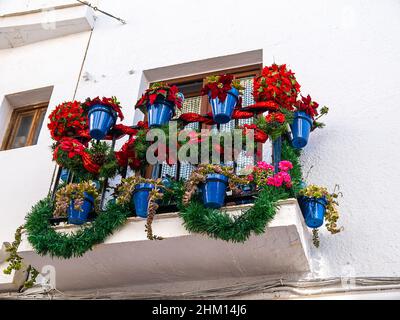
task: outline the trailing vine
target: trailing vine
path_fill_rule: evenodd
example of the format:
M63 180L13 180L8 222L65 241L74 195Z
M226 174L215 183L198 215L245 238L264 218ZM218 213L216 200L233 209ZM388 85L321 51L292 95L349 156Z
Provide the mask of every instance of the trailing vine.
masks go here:
M337 208L338 204L336 199L340 196L335 192L331 193L324 187L314 185L310 185L300 191L299 194L306 197L311 198L325 198L327 202L325 215L325 219L326 223L325 225L327 229L331 234L335 234L340 232L344 228L338 228L337 223L338 218L339 220L339 213Z
M97 207L98 203L97 199L99 195L95 185L92 181L86 181L79 183L74 183L68 184L57 191L56 196L55 209L53 215L55 217L67 216L67 209L73 200L74 208L76 210L80 210L86 196L86 195L93 196L95 206Z
M10 262L9 263L7 268L3 270L4 274L8 274L7 275L11 274L12 270L20 270L22 266L22 259L23 258L18 255L17 251L22 239L22 230L24 229L24 225L22 225L16 229L15 234L15 238L12 244L10 245L6 245L6 251L9 255L7 259L6 258L6 262Z
M154 185L154 189L150 190L147 218L145 229L146 233L149 240L162 240L163 238L159 236L153 234L152 227L152 223L157 210L159 206L157 202L162 199L163 195L161 191L164 187L162 183L161 179L154 180L152 179L146 179L139 176L132 176L122 180L120 184L116 188L117 199L117 203L125 205L129 205L131 201L133 193L135 190L135 186L140 183L149 183Z
M18 227L15 233L15 238L12 244L6 246L6 251L9 255L5 262L9 263L6 269L3 270L3 274L10 275L14 269L16 271L20 271L23 265L22 262L23 258L17 254L18 249L22 239L22 232L25 227L26 226L22 225ZM39 273L33 266L29 265L26 270L27 274L27 279L24 283L23 288L31 288L35 283L37 277Z
M234 167L223 166L210 164L200 164L197 169L192 172L190 176L185 185L185 192L182 199L182 203L185 205L188 205L192 197L195 193L198 187L198 184L206 182L206 175L214 173L221 174L229 178L229 187L234 194L240 192L236 184L246 184L250 181L239 177L234 174Z

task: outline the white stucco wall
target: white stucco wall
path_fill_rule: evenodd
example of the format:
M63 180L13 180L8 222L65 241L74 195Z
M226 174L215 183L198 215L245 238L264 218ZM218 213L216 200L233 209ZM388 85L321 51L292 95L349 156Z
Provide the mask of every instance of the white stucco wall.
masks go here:
M400 73L400 2L393 0L375 1L371 0L245 1L223 1L205 0L201 2L180 0L131 2L120 0L103 0L98 3L101 8L127 21L126 26L104 15L98 15L88 52L77 94L78 100L91 96L117 96L125 108L126 124L132 124L134 113L133 107L143 84L143 71L150 69L258 49L263 49L263 65L287 63L295 72L304 94L310 93L315 100L330 107L330 114L325 118L326 128L313 133L302 157L305 172L313 166L306 182L326 185L331 188L338 182L344 195L340 207L341 215L340 224L345 226L345 232L333 236L321 231L321 248L312 250L315 275L325 277L347 274L370 276L400 276L400 246L398 231L400 227L396 193L400 186L400 164L396 126L399 122ZM84 33L13 49L0 51L0 99L7 94L49 85L55 85L50 105L72 98L89 33ZM52 172L50 157L48 132L43 128L38 146L9 151L0 152L0 220L0 242L10 240L14 229L22 222L27 209L47 192Z
M64 37L61 42L59 39L51 40L13 49L0 50L0 104L4 101L6 95L54 85L47 116L55 105L66 100L71 100L73 97L89 35L89 32ZM47 126L43 125L37 145L13 150L0 151L0 173L1 177L0 190L0 243L12 240L15 229L24 222L24 217L33 204L45 196L48 192L55 164L51 160L51 141ZM0 119L1 126L8 126L3 116ZM6 107L7 103L3 103L1 107Z

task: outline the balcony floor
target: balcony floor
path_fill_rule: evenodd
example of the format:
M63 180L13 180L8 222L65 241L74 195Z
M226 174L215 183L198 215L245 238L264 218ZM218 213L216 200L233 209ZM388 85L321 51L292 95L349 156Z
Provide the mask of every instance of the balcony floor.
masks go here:
M153 233L166 239L159 241L151 241L146 238L145 227L145 219L137 218L129 218L128 222L104 243L96 246L82 257L66 260L40 256L35 253L24 235L18 253L24 258L26 263L34 266L40 271L44 265L54 265L56 272L56 287L60 290L79 290L139 285L163 284L185 281L196 281L264 276L271 275L303 274L310 270L308 250L309 237L296 199L290 199L280 202L279 211L266 229L265 233L259 236L252 236L244 243L234 243L211 239L206 236L188 233L182 224L182 220L177 213L158 214L153 223ZM247 204L225 208L229 213L236 214L252 205ZM69 225L60 226L56 228L61 232L71 232L78 227Z

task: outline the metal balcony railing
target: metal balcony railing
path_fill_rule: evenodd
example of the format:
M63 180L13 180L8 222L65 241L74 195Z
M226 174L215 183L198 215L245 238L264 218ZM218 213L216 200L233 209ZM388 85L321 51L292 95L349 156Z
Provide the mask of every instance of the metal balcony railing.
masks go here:
M255 201L256 192L247 186L243 186L241 195L227 195L225 199L225 206L251 203ZM66 183L66 184L75 182L74 176L70 171L66 170L59 166L58 166L54 177L53 178L50 197L55 200L55 195L61 183ZM272 144L272 158L274 167L276 173L278 170L278 165L281 159L282 138L277 138ZM112 187L109 186L109 181L106 181L100 185L100 208L104 208L106 198L106 194ZM176 203L161 203L157 211L157 214L179 211L178 210ZM153 166L152 174L152 178L159 178L161 171L161 164L159 165ZM60 218L53 218L51 221L54 225L69 220L65 217ZM113 138L111 141L111 146L114 151L115 148L117 132L110 131ZM128 170L127 167L122 170L121 178L126 178ZM91 213L88 218L88 222L95 218L95 214ZM146 168L142 168L138 174L144 175ZM140 129L138 126L131 126L132 129ZM132 216L135 216L133 207L132 209Z

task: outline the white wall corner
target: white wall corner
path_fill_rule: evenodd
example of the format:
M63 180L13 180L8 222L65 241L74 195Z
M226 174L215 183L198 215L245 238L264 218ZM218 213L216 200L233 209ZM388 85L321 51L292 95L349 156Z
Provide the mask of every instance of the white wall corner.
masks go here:
M73 34L92 30L94 23L94 11L89 7L82 5L79 6L73 5L51 8L47 8L30 12L23 12L19 14L6 15L0 16L0 49L7 49L26 45L42 41L61 37Z

